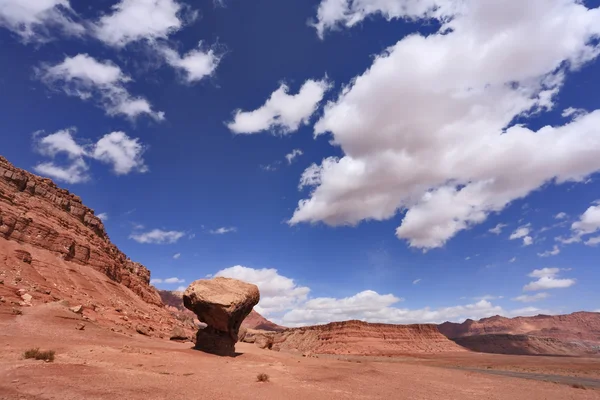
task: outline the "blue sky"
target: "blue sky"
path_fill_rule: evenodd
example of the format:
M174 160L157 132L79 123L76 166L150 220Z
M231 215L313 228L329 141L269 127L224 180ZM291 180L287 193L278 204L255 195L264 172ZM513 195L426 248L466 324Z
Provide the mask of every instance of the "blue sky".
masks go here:
M0 3L0 116L3 123L2 154L17 166L56 180L104 217L109 236L126 254L150 268L156 287L173 290L210 275L230 276L258 283L263 296L258 310L273 320L290 326L353 318L393 323L458 321L498 314L509 316L599 309L597 256L600 231L600 184L596 173L600 170L600 1L550 0L479 2L472 0L385 0L260 1L102 0L91 6L83 0L5 0Z

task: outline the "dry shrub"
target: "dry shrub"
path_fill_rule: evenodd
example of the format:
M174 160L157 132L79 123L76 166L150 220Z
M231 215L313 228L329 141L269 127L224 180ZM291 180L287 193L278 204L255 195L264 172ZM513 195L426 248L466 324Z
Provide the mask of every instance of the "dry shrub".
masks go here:
M583 384L575 383L576 384L572 384L572 386L573 388L586 390L587 389Z
M264 373L259 373L257 376L257 381L260 382L269 382L269 375L268 375Z
M55 355L55 351L53 350L42 351L38 348L33 348L28 350L23 353L23 357L26 359L31 359L42 360L50 362L54 361Z

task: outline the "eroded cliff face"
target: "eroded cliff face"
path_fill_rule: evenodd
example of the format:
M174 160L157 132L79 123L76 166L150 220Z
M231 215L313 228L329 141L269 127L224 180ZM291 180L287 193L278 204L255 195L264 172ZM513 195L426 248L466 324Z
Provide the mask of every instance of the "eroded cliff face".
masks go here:
M79 197L55 185L51 180L37 176L15 167L0 155L0 238L14 241L52 252L64 260L90 266L106 275L112 280L129 288L149 304L162 305L160 297L154 288L150 286L150 271L141 264L131 261L110 241L101 220L94 215L94 211L84 205Z
M274 350L285 351L296 351L304 353L325 354L386 356L421 353L459 352L465 350L440 333L435 325L427 324L405 325L377 324L358 321L345 321L316 326L289 329L279 333L273 333L269 335L269 344L265 346ZM258 345L263 347L263 341L257 341Z

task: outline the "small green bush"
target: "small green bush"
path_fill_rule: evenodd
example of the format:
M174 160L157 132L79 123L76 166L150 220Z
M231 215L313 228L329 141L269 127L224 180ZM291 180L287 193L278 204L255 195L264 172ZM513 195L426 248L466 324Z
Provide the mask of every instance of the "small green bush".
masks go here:
M268 375L264 373L259 373L257 376L257 381L260 382L269 382L269 375Z
M42 351L38 348L33 348L24 352L23 357L26 359L33 359L46 361L50 362L54 361L55 355L55 351L53 350Z

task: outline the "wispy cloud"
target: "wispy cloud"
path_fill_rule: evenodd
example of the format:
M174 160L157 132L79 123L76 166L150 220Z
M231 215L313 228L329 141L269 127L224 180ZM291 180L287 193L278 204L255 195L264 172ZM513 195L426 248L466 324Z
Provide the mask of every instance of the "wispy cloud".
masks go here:
M237 228L235 227L220 227L220 228L213 230L210 231L211 234L220 235L226 234L229 233L233 233L237 232Z

